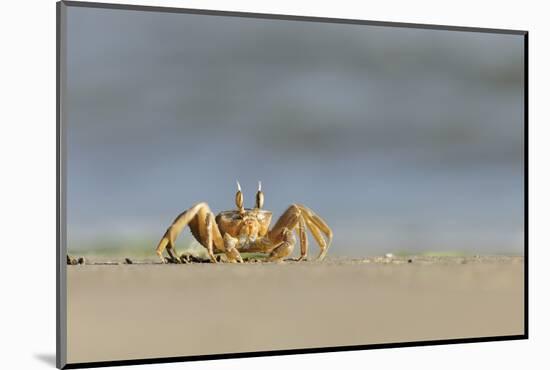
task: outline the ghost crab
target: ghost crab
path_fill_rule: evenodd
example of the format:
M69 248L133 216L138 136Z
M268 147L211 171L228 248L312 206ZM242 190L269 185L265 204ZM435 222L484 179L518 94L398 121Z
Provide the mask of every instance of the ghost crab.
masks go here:
M308 228L321 250L316 260L322 260L325 256L332 240L333 233L327 224L309 208L299 204L291 204L271 229L269 228L273 213L263 209L264 195L259 181L254 208L244 208L244 197L238 182L235 200L237 210L222 211L215 217L206 202L198 203L177 216L159 242L156 251L162 262L167 263L162 253L166 249L173 261L182 262L175 250L175 240L187 225L190 229L192 234L199 243L206 248L211 262L216 263L215 252L224 252L229 262L244 262L239 252L259 252L268 254L267 261L279 262L292 253L296 240L294 233L295 229L299 237L301 254L298 260L306 260L308 249L308 242L306 230Z

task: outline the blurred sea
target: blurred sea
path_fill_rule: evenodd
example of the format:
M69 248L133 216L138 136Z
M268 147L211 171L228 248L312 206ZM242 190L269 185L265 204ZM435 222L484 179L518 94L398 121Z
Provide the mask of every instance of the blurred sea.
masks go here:
M522 254L524 233L523 126L523 40L521 36L449 31L268 20L69 7L68 12L67 126L68 140L68 249L74 251L92 248L127 248L136 242L154 245L176 215L198 201L207 201L215 212L234 208L235 179L242 183L247 205L252 206L258 179L262 180L267 206L277 217L291 202L305 203L325 219L335 232L331 255L358 256L397 251L415 253L428 251L488 254ZM181 246L191 241L187 231Z

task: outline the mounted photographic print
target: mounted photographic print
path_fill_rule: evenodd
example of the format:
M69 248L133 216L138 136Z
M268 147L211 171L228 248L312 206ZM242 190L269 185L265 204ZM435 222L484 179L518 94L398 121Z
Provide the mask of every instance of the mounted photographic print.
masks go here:
M58 2L58 141L57 366L63 368L166 362L527 338L527 217L527 32L338 19L76 2Z

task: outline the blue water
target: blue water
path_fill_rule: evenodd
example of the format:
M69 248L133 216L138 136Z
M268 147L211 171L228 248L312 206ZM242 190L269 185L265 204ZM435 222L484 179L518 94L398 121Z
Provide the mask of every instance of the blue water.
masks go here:
M198 201L207 201L215 212L233 208L235 180L242 182L248 206L252 204L257 181L262 180L266 196L266 206L278 216L291 202L305 203L325 219L334 230L333 254L357 256L389 251L459 251L477 253L523 253L523 46L520 36L227 18L80 8L69 8L67 129L68 137L68 227L69 249L88 247L107 239L114 248L135 240L157 240L177 214Z

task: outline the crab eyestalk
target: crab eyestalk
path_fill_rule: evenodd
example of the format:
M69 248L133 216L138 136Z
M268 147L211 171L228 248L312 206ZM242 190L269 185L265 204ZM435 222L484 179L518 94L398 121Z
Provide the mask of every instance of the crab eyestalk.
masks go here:
M261 181L259 181L258 188L258 190L256 194L256 202L255 207L259 209L260 209L263 207L264 201L264 195L262 191L261 190Z
M237 180L237 187L238 189L236 194L235 201L237 207L240 212L243 213L244 211L244 199L240 184L239 183Z

